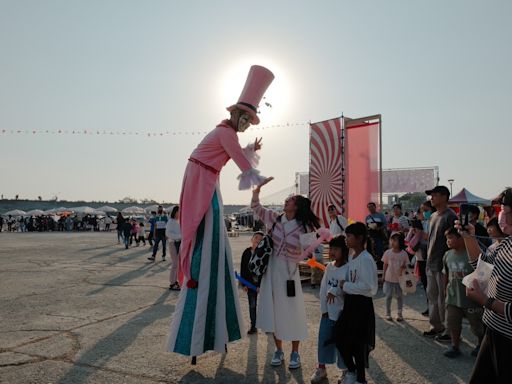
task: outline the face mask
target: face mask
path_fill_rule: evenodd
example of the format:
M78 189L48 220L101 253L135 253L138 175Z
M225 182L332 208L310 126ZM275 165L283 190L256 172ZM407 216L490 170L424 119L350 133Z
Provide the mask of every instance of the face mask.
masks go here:
M238 122L238 130L239 132L243 132L247 129L248 129L251 123L251 119L249 115L245 113L244 113L239 117Z
M425 211L423 214L425 219L428 220L430 219L432 213L430 212L432 211Z

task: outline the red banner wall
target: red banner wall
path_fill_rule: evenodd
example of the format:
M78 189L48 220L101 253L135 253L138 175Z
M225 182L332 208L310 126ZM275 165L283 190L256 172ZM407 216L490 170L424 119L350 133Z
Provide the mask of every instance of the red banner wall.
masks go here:
M351 125L349 121L345 127L345 149L346 183L345 185L347 210L346 216L356 221L363 221L368 214L367 207L368 202L372 201L378 204L380 195L380 123L370 123Z

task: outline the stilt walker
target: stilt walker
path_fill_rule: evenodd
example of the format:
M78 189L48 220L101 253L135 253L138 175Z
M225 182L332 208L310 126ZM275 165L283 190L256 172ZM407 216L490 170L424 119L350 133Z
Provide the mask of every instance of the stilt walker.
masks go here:
M227 343L240 339L244 333L243 326L243 319L240 309L232 260L232 256L224 220L222 199L220 193L219 178L220 170L232 158L243 173L239 177L239 189L248 189L266 179L256 169L260 157L255 153L261 146L261 139L242 149L238 140L237 132L243 132L252 124L259 124L257 110L264 93L275 77L266 67L252 66L240 97L237 103L227 108L231 115L229 120L224 120L202 140L190 157L184 176L180 202L181 211L180 222L182 237L180 252L179 278L182 289L172 319L168 347L168 351L195 357L211 350L225 353Z

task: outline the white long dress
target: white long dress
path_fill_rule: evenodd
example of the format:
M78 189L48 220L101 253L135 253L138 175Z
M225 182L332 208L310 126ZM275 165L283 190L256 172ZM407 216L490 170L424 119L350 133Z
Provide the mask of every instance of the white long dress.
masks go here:
M270 259L268 268L261 282L259 302L257 312L257 320L256 327L266 332L273 332L277 339L288 341L300 341L308 338L308 334L305 307L298 266L295 262L289 260L282 255L275 254L278 250L274 249L274 254ZM281 219L282 227L287 235L297 229L298 224L296 220L287 220L283 215ZM292 278L295 282L295 297L287 297L287 280Z

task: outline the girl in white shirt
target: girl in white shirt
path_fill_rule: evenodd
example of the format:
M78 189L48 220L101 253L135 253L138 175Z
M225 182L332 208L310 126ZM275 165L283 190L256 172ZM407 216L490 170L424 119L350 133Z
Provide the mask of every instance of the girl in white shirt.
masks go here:
M345 236L341 235L333 238L329 243L329 256L333 261L327 265L323 277L320 288L320 307L322 315L321 317L318 338L318 367L311 378L311 384L319 383L327 377L326 364L332 364L337 363L338 368L343 371L346 367L341 356L334 343L330 342L334 337L335 325L343 309L343 292L340 286L341 281L347 280L348 265L347 263L349 251L345 241Z
M141 221L139 224L137 232L137 238L136 242L138 247L140 244L140 242L143 242L144 246L146 245L145 236L145 229L144 222Z
M367 229L365 224L358 222L346 227L346 242L351 251L349 259L347 280L339 283L345 295L343 311L337 324L336 344L341 353L348 370L343 383L366 383L365 370L368 363L369 352L375 348L375 317L372 297L376 294L378 287L377 269L373 257L366 251Z

